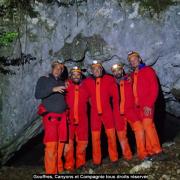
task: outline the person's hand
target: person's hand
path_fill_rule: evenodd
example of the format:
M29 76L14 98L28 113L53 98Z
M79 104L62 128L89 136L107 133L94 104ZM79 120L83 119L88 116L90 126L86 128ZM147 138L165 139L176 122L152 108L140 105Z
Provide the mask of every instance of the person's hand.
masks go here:
M55 87L51 90L54 92L64 93L64 92L66 88L65 86L59 86Z
M68 88L69 84L69 82L67 81L65 81L65 87Z
M146 116L150 116L152 112L152 109L150 107L146 106L144 108L144 115Z

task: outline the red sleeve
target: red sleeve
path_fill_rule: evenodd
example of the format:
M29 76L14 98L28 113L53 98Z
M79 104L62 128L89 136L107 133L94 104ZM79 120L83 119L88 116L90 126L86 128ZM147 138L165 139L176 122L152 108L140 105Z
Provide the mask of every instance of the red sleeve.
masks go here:
M149 74L147 74L150 85L150 93L148 97L147 104L148 107L153 107L153 104L154 106L156 100L158 96L159 88L157 77L155 71L151 68L150 67L147 73Z

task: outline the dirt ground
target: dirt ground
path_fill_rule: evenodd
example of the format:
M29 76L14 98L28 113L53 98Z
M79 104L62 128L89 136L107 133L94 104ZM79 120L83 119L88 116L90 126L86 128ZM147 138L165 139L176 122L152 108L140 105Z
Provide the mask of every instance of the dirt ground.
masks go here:
M119 159L118 163L114 164L109 161L107 149L107 142L106 138L102 139L102 154L103 158L102 165L97 167L93 167L91 160L92 155L91 148L91 140L90 138L87 150L87 161L86 165L83 169L74 171L73 174L127 174L131 173L142 174L148 174L148 179L157 180L180 180L180 128L179 119L175 119L171 116L168 115L165 122L161 122L160 124L156 124L157 128L162 144L164 152L166 156L163 160L159 160L144 162L140 161L136 156L136 153L131 161L127 161L123 160L119 143L118 144ZM44 174L44 164L43 160L44 152L44 147L42 143L43 133L33 139L21 148L8 163L0 168L0 180L28 180L32 179L33 174ZM135 153L135 142L134 136L131 132L129 138L132 149ZM102 137L104 137L103 132L102 133Z

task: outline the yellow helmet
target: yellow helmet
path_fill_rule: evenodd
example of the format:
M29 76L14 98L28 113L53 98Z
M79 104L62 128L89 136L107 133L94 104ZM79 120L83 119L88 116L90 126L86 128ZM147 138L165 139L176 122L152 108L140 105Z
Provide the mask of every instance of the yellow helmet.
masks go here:
M102 64L98 61L96 60L95 59L91 65L92 68L98 66L102 68Z
M129 61L131 57L135 56L139 58L140 58L140 54L138 52L134 51L130 51L128 54L128 59Z
M71 75L73 72L77 72L82 73L81 69L77 66L74 66L70 71Z
M114 64L111 68L112 71L118 69L123 69L123 66L125 65L121 64Z

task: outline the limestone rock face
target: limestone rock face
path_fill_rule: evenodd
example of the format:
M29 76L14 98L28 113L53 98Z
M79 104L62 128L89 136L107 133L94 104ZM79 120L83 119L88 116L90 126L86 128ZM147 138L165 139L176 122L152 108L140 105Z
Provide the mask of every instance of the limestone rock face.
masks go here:
M107 0L78 0L76 4L75 1L51 1L51 3L42 3L42 1L36 1L32 4L33 14L26 14L17 26L10 26L15 22L10 19L0 18L0 21L6 31L15 31L18 29L19 34L18 38L7 47L0 47L0 57L8 58L11 63L6 62L6 68L14 73L10 74L0 74L0 143L1 164L5 163L13 154L17 150L26 142L42 130L40 118L36 114L38 102L34 96L34 91L37 80L42 75L47 74L50 70L50 64L53 58L59 58L65 62L68 68L74 65L78 65L89 70L89 64L95 59L101 60L107 72L110 72L110 68L113 63L121 62L125 64L126 71L131 71L127 59L127 53L132 50L138 51L147 65L151 65L156 71L160 81L166 103L166 111L180 118L180 102L179 104L180 93L180 5L178 1L174 1L160 12L147 11L141 2L131 3L131 1ZM24 61L17 65L11 65L17 63L17 58L22 59L23 54Z

